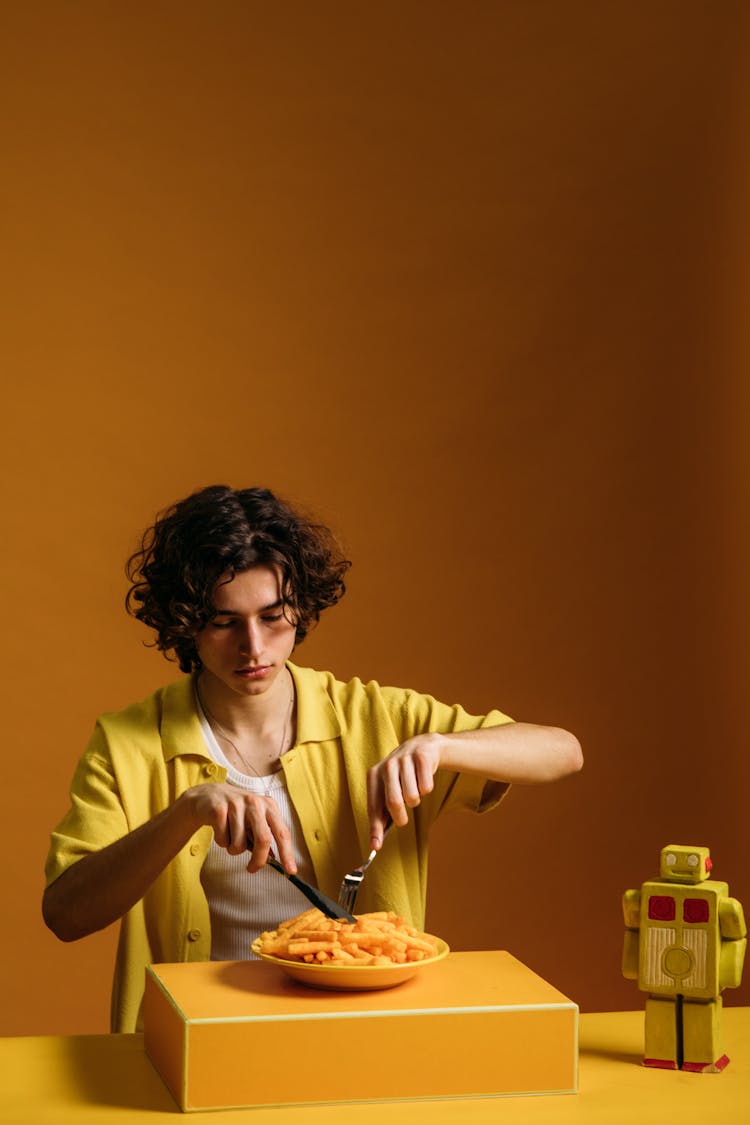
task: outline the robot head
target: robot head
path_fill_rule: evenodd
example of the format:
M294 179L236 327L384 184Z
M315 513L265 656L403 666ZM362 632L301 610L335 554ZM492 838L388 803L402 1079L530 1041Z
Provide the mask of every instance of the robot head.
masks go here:
M701 883L709 878L712 866L708 847L693 847L681 845L670 845L661 850L660 874L661 878L671 882L691 884Z

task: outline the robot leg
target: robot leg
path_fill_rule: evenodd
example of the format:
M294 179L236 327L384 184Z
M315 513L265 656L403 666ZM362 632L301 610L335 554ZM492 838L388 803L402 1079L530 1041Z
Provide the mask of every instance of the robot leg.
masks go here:
M722 997L709 1000L700 1000L685 998L683 1004L683 1070L701 1073L717 1073L725 1068L730 1059L723 1053L722 1026Z
M646 1000L645 1011L645 1050L644 1065L669 1069L678 1069L679 1061L677 997L649 995Z

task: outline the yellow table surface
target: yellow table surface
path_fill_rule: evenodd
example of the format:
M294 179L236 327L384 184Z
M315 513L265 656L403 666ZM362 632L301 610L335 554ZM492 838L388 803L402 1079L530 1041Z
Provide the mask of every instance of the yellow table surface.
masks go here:
M732 1063L721 1075L699 1075L648 1069L641 1066L643 1012L583 1014L580 1021L580 1092L576 1095L329 1105L298 1108L227 1110L182 1115L145 1055L141 1035L0 1038L0 1121L5 1125L86 1125L127 1122L139 1125L179 1116L204 1123L263 1125L383 1125L384 1121L414 1125L493 1123L534 1125L537 1121L557 1125L573 1122L669 1125L669 1121L709 1125L716 1120L746 1121L750 1104L750 1008L726 1008L724 1014L725 1044Z

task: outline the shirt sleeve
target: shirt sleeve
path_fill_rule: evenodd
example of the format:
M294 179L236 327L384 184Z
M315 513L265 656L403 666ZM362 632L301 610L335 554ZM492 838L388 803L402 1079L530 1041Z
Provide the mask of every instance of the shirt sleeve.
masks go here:
M76 767L70 789L70 807L51 835L50 846L45 867L45 877L47 886L56 880L65 870L84 856L100 850L125 835L129 829L103 731L98 725L87 748Z
M511 718L498 710L493 710L482 716L472 715L459 705L446 705L429 696L409 691L403 696L401 741L418 734L431 732L452 733L493 727L513 722ZM509 783L488 780L480 775L465 773L457 774L439 770L435 779L435 788L430 801L433 817L447 810L464 810L481 813L496 807L510 788Z

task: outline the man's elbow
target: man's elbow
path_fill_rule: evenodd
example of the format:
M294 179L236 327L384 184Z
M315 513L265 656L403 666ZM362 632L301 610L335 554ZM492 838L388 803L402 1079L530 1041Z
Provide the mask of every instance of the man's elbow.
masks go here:
M59 897L54 890L55 884L51 884L45 891L42 900L42 917L48 929L60 940L67 943L74 941L84 935L75 928L69 915Z
M518 774L502 779L521 784L538 784L555 782L580 771L583 765L583 756L581 746L578 740L573 734L562 728L545 725L532 725L516 724L515 729L524 740L523 753Z
M579 772L583 766L583 755L580 743L572 733L560 728L555 728L555 751L553 763L554 776L550 780L558 780Z

